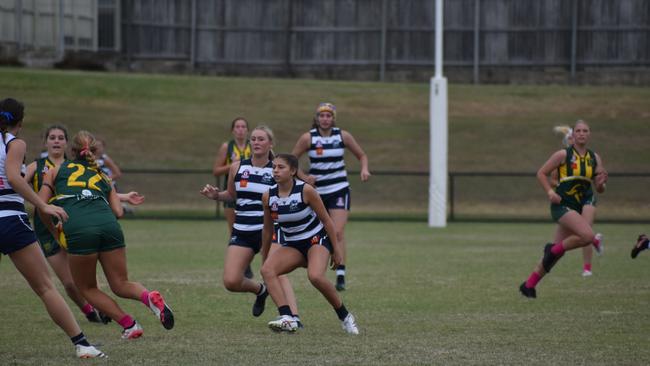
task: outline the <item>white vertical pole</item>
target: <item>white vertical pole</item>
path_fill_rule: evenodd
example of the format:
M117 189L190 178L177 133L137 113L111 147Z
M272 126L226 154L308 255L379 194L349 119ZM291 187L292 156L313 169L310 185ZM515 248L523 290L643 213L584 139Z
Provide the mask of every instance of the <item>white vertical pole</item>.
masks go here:
M443 7L442 0L436 0L435 11L435 74L430 83L430 169L428 227L446 227L447 215L447 182L448 178L447 163L447 139L448 135L447 118L447 81L442 74L443 52Z
M442 0L436 0L435 7L435 78L442 78L443 44L443 36L442 32L443 26L443 9Z

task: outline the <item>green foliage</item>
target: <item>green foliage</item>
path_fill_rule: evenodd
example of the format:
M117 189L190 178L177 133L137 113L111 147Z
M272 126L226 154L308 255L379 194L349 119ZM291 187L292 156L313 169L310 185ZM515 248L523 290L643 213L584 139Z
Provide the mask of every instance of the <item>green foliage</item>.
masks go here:
M303 268L291 275L306 328L293 335L271 333L265 324L277 314L270 299L266 311L259 319L250 316L253 295L227 293L220 282L227 235L223 223L208 221L124 221L130 279L162 292L175 312L177 321L174 330L166 331L140 302L119 299L119 304L141 322L146 332L143 338L133 341L119 340L120 326L88 324L77 309L72 309L92 342L99 342L114 364L176 365L185 364L272 365L334 364L338 365L483 364L645 364L650 358L650 352L643 341L649 332L647 267L650 257L644 252L634 261L628 255L637 234L648 227L629 225L596 225L605 234L606 250L604 257L594 259L594 276L581 278L581 252L569 252L538 288L538 300L526 300L516 290L540 257L543 245L552 235L552 224L453 224L445 229L431 230L421 223L355 222L348 225L347 235L349 250L349 288L342 295L348 309L356 315L362 333L356 337L345 335L332 309L307 280ZM0 365L41 365L84 364L89 361L74 361L72 345L48 317L36 296L30 291L6 256L0 263L0 306L3 326L0 335ZM107 289L105 279L100 275L101 288ZM259 257L254 264L258 281Z

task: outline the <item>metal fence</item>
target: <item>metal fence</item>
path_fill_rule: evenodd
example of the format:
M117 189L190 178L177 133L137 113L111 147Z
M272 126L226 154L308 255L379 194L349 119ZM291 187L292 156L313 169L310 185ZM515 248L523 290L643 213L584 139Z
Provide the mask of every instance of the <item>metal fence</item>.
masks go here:
M186 61L193 65L238 65L244 74L247 64L274 67L290 74L303 67L325 67L372 68L384 79L386 71L433 65L434 2L429 0L125 0L121 1L122 51L130 59L169 59ZM494 67L540 68L557 67L569 70L572 78L580 68L595 66L646 67L650 65L650 0L446 0L445 4L444 61L446 66L472 70L474 82L479 82L481 68Z
M70 50L77 51L82 50L97 51L97 0L0 0L0 43L13 45L19 53L28 51L45 56L62 57L64 50Z
M275 74L294 76L317 71L340 70L351 77L385 79L388 72L408 78L409 72L430 70L434 61L434 1L430 0L0 0L0 43L16 45L19 51L50 51L62 56L64 50L112 51L128 60L173 60L206 70L216 69L242 75L264 67ZM448 70L461 70L477 83L504 68L520 70L561 70L573 79L580 70L596 67L648 68L650 64L650 0L445 0L444 61Z
M450 221L477 220L518 221L549 221L549 206L546 196L539 187L535 173L525 172L449 172L448 217ZM135 217L158 218L221 218L220 206L198 194L199 190L207 183L215 184L215 179L209 170L178 170L124 169L124 175L117 184L121 191L138 190L147 197L146 203L137 209ZM429 172L373 171L373 178L364 184L359 181L358 172L350 171L349 176L352 193L352 217L382 220L426 220L428 197ZM640 192L650 192L650 173L624 173L611 173L606 194L598 198L598 220L616 222L650 222L650 201Z

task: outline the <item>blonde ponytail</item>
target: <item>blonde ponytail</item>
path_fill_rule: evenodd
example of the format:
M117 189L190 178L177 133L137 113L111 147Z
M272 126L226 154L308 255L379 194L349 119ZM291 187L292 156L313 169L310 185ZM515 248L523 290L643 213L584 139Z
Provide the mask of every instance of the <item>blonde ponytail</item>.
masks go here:
M558 135L562 136L562 142L565 147L569 147L571 144L569 140L572 139L573 135L573 130L570 126L564 125L560 126L556 126L553 128L553 132Z
M82 130L77 133L72 140L72 145L71 149L74 157L79 160L85 160L91 169L95 170L107 184L111 185L111 180L100 168L96 160L95 153L97 149L97 140L89 131Z

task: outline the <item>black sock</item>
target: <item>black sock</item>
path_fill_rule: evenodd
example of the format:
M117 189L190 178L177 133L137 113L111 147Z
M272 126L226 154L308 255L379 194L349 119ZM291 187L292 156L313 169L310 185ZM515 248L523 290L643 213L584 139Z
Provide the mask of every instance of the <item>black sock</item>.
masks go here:
M339 319L342 321L346 318L349 313L348 312L343 303L341 306L337 309L335 309L336 312Z
M264 283L260 283L260 289L257 293L256 296L260 296L261 295L265 292L266 292L266 285L265 287Z
M278 309L279 314L282 315L292 316L291 310L289 306L287 305L282 305L284 306L279 306Z
M83 332L82 332L75 336L70 338L73 344L76 345L80 345L88 347L90 345L85 336Z

